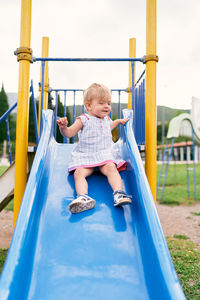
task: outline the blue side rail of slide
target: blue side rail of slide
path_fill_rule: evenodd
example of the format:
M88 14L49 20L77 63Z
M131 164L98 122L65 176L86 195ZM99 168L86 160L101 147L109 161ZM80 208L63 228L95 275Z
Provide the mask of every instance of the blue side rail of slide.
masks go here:
M113 200L112 191L105 177L97 172L88 178L89 194L96 199L96 207L92 210L73 215L68 210L69 203L75 196L73 176L68 174L67 170L71 152L74 146L73 144L57 144L52 134L53 126L53 112L49 110L43 112L43 130L26 188L9 251L0 281L0 300L68 300L79 300L87 299L102 300L107 299L114 300L161 300L181 300L186 299L182 290L169 253L146 176L132 129L132 124L130 120L124 127L124 135L117 143L123 157L127 162L127 170L121 173L125 191L133 197L133 203L122 208L113 206ZM124 117L132 118L132 110L124 110Z

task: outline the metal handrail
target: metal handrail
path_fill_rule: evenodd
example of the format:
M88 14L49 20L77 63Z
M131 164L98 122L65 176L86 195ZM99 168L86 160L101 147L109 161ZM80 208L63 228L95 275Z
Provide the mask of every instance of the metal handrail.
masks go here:
M7 139L8 143L8 149L9 161L11 165L12 163L11 146L10 138L10 134L8 118L10 114L17 106L17 100L0 118L0 123L4 121L6 122ZM33 85L33 81L31 79L31 83L30 90L32 94L32 98L33 112L34 118L35 130L36 142L38 146L39 140L38 129L37 120L37 116L35 100L34 95Z
M145 63L145 57L137 58L58 58L40 57L36 58L36 56L33 60L34 62L39 61L66 61L70 62L74 61L85 62L100 62L104 61L111 62L140 62Z
M14 108L15 110L16 105L17 107L17 101L13 106L6 111L0 118L0 123L5 120L12 111Z
M14 105L5 112L0 118L0 123L4 121L6 122L6 127L7 137L8 145L8 149L9 161L11 165L12 163L11 147L10 138L9 122L8 120L9 114L14 110L17 105L17 101L15 104L14 102Z

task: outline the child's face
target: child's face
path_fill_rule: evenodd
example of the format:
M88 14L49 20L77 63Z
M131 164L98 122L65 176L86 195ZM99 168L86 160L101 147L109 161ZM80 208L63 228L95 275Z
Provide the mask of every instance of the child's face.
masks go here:
M104 118L105 116L109 115L109 114L111 110L111 101L107 99L108 100L97 99L93 99L90 103L86 103L85 105L87 110L90 115L100 118Z

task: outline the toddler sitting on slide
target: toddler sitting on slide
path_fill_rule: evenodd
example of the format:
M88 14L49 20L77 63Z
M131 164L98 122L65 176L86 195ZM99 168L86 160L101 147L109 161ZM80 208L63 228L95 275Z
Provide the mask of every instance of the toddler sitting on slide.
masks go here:
M70 203L69 208L72 213L77 213L94 208L96 201L89 196L88 195L88 186L86 178L91 175L96 167L98 167L101 173L106 176L113 190L114 206L120 206L132 203L131 202L131 196L128 196L123 190L123 183L119 171L126 169L126 163L122 158L118 149L112 139L111 131L120 124L124 125L129 120L126 118L113 121L108 117L111 110L111 92L107 87L101 84L94 83L87 88L84 93L84 103L87 113L80 115L70 127L67 127L68 122L66 117L58 119L57 122L62 135L69 138L74 136L78 133L79 140L71 155L71 159L69 165L69 172L74 172L75 187L77 195L77 198Z

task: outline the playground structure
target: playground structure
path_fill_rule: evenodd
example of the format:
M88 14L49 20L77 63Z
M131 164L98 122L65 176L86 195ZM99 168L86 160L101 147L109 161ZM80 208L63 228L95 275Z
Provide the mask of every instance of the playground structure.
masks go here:
M174 147L173 156L172 160L176 163L183 163L187 161L190 163L192 163L193 159L191 156L192 151L191 151L193 143L190 141L176 142L175 140ZM163 158L163 150L165 146L166 145L160 145L158 146L157 147L157 160L158 162L162 162ZM195 163L198 163L200 160L200 146L197 144L195 144ZM169 143L168 146L169 147L170 147Z
M191 161L190 144L186 142L186 159L187 181L187 195L189 199L190 197L189 171L192 170L193 172L194 196L195 200L197 196L196 189L196 170L195 165L196 161L195 146L195 142L200 144L200 132L192 118L192 114L184 113L174 118L170 121L167 136L167 142L163 154L162 160L162 164L157 185L157 196L159 193L159 188L161 188L161 192L159 198L161 200L163 196L165 186L170 162L172 158L174 147L175 138L181 137L188 138L192 140L192 156L193 168L189 167L189 162ZM164 177L161 187L161 179L163 175ZM170 139L172 144L168 145L168 144ZM163 174L164 172L165 170L165 174Z
M171 260L155 207L156 189L156 66L157 59L156 52L156 0L147 1L147 47L146 56L138 59L131 57L122 61L130 61L129 92L128 109L123 111L123 116L131 119L120 132L120 138L117 143L122 153L123 157L128 163L127 170L122 173L122 177L125 190L132 195L134 204L131 206L117 209L111 204L112 192L104 176L97 174L91 176L88 181L91 194L97 201L95 210L72 216L67 209L68 204L74 197L74 184L72 176L66 174L69 157L74 145L69 143L57 144L54 137L56 117L51 110L47 110L47 101L46 62L57 60L76 60L74 59L55 59L44 57L35 59L42 62L41 94L40 103L42 114L38 114L38 134L40 138L29 178L26 186L28 104L29 92L29 66L32 59L30 44L31 18L31 1L22 0L21 29L21 38L20 47L17 51L20 66L19 71L19 84L17 122L15 173L15 197L14 218L15 230L0 282L0 296L1 300L12 299L115 299L171 299L185 299ZM136 103L145 97L145 123L146 175L134 135L137 129L137 118ZM135 86L134 65L136 61L146 63L146 79L144 95L144 82L136 93ZM103 59L85 59L95 61ZM140 139L138 134L138 144ZM115 59L106 59L110 61Z

